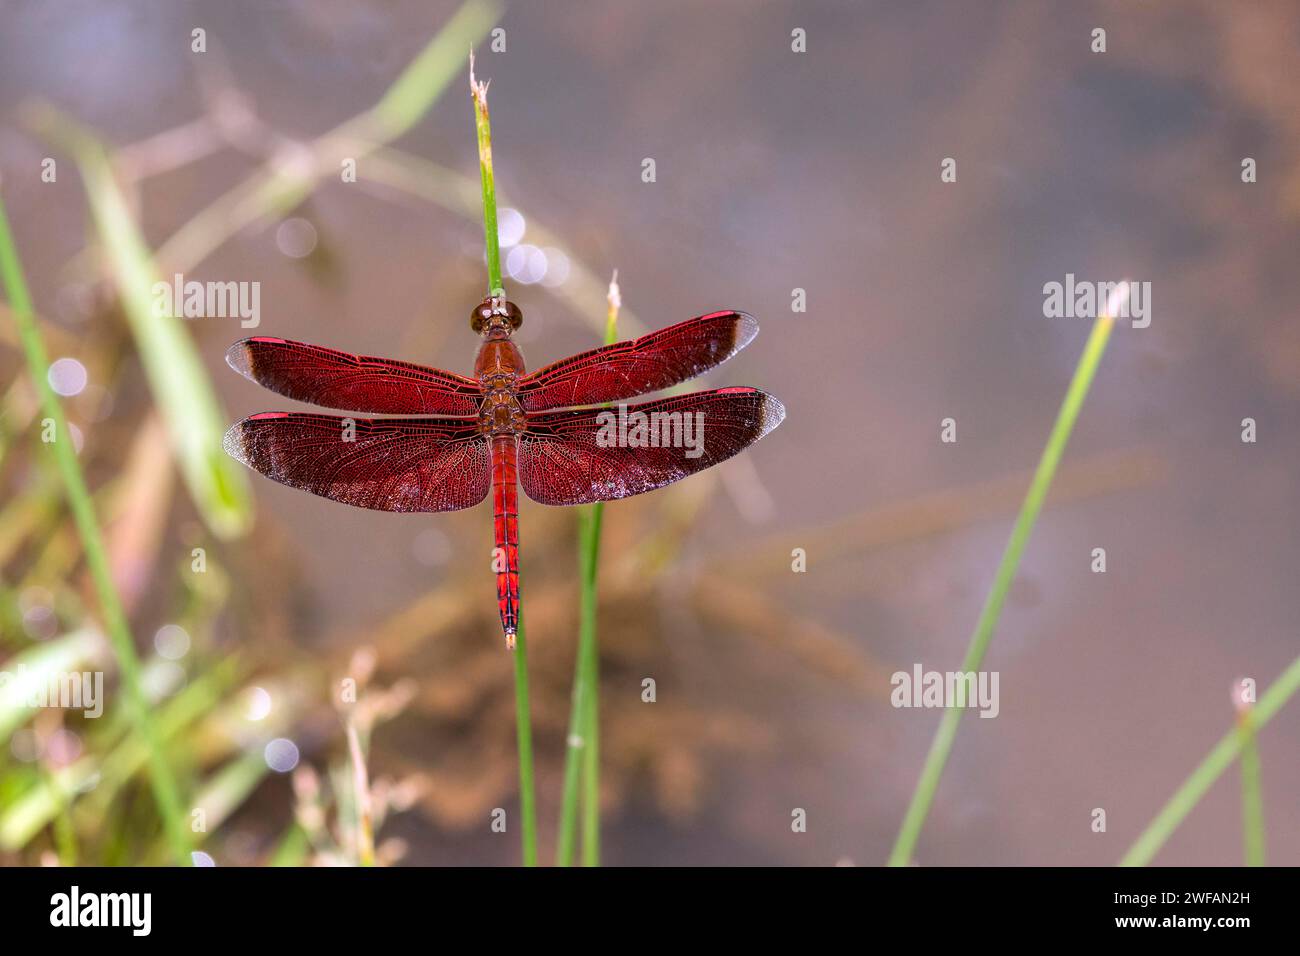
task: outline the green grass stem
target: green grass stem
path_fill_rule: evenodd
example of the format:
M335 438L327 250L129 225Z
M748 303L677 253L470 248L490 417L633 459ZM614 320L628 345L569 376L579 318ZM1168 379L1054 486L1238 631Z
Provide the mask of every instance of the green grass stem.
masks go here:
M527 661L527 645L522 608L517 623L516 642L514 650L514 679L516 694L516 716L517 744L519 764L522 861L525 867L537 866L536 805L529 685Z
M1047 494L1113 327L1113 320L1103 315L1095 321L1042 454L998 567L993 584L973 632L962 666L963 671L972 672L980 669L1025 547ZM950 707L944 710L888 862L892 866L904 866L910 863L954 741L965 708Z
M1218 778L1242 751L1243 737L1238 727L1227 732L1189 776L1135 841L1120 862L1120 866L1142 866L1148 864L1170 836ZM1296 657L1251 709L1252 735L1265 726L1280 709L1300 688L1300 657Z
M473 55L471 51L470 64L470 79L474 110L481 183L486 256L489 279L489 295L495 296L504 295L501 270L496 198L489 111L487 100L488 82L476 82L473 71Z
M1265 866L1265 855L1264 813L1262 798L1260 762L1253 714L1250 708L1240 714L1237 730L1241 748L1240 769L1244 855L1247 866Z
M576 840L580 782L581 791L583 865L598 866L600 858L599 753L599 652L596 627L598 602L597 583L603 504L599 502L579 510L579 631L566 751L564 782L557 849L557 865L570 866L573 861ZM609 286L605 344L616 342L621 300L616 272Z

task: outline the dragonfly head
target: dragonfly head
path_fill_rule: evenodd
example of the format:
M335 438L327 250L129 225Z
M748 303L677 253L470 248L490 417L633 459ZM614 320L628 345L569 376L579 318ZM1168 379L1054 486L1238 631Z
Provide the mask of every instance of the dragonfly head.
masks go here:
M470 319L472 330L489 338L507 338L521 326L523 320L522 311L513 303L500 296L489 296L473 309Z

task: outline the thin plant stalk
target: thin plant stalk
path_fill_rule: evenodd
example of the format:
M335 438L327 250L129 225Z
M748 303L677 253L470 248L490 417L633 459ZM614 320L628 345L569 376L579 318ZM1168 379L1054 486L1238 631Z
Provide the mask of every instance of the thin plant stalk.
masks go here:
M356 817L356 852L359 865L365 867L375 866L374 821L373 803L365 755L355 721L350 713L346 719L346 733L350 757Z
M141 680L141 667L121 601L113 582L110 563L92 501L74 449L69 427L61 406L46 376L49 360L34 319L33 309L3 204L0 199L0 272L24 349L28 371L40 397L43 415L54 423L56 441L50 442L100 603L106 629L121 673L130 720L147 748L151 788L172 853L180 865L190 864L190 840L177 783L164 753Z
M1265 866L1264 816L1260 781L1261 777L1260 764L1252 705L1246 705L1239 715L1237 730L1241 748L1240 767L1244 855L1246 866Z
M598 502L579 512L579 631L566 753L564 784L557 851L557 866L572 865L576 840L580 777L581 787L583 865L598 866L600 854L599 771L599 656L596 630L597 598L597 574L604 503ZM611 345L616 339L621 297L615 272L609 287L605 342Z
M516 716L520 785L520 809L522 820L522 860L525 867L537 866L536 811L532 735L530 713L529 683L527 665L527 643L524 625L524 618L521 607L516 626L514 657L514 676L516 692Z
M496 199L489 112L487 101L488 82L479 83L475 80L473 70L473 55L471 51L470 60L470 79L474 105L477 142L479 156L486 257L489 279L489 295L499 296L504 294L501 271Z
M1113 319L1103 314L1096 319L1072 378L998 567L993 584L973 632L962 666L963 672L977 671L981 666L1026 544L1034 526L1112 330ZM965 708L948 706L944 711L888 862L892 866L908 866L931 805Z
M1170 836L1218 778L1242 752L1243 738L1238 728L1234 727L1226 733L1184 782L1135 841L1120 861L1120 866L1142 866L1148 864ZM1300 690L1300 656L1297 656L1259 699L1251 712L1253 728L1256 732L1264 727L1288 700Z
M599 753L599 655L596 631L597 591L597 573L603 510L603 503L594 503L585 517L584 554L580 586L582 590L579 641L580 645L579 664L582 669L585 692L581 731L584 742L582 774L583 791L582 798L583 866L598 867L600 858Z
M519 766L522 859L524 866L535 866L537 862L535 788L526 641L521 608L513 647L516 702L517 744ZM480 166L483 215L490 296L504 296L501 272L490 124L487 97L488 84L477 82L473 70L474 58L470 53L470 79Z
M584 765L581 756L585 742L581 732L585 708L584 672L580 647L575 657L575 671L571 694L571 709L567 734L562 797L556 849L556 865L563 867L572 866L575 851L579 802L579 785ZM580 604L580 628L579 641L581 645L583 601L586 591L582 571L586 569L583 554L586 549L586 531L591 525L580 512L579 522Z

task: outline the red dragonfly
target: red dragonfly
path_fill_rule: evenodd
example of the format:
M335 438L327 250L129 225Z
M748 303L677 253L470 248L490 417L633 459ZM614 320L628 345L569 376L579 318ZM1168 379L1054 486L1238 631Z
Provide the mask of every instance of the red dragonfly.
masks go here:
M277 482L353 506L392 512L443 512L477 505L493 490L499 614L508 646L514 645L519 609L517 482L532 500L549 505L577 505L617 499L657 489L732 457L779 425L785 409L776 398L752 387L721 388L615 408L594 407L677 385L720 364L751 342L759 330L754 318L742 312L722 311L700 316L632 340L583 352L526 375L523 354L510 338L524 318L518 306L499 296L486 298L471 314L471 328L482 336L472 378L442 370L270 337L248 337L229 348L226 361L245 377L289 398L335 409L422 417L359 419L311 413L266 412L243 419L228 430L223 443L226 453Z

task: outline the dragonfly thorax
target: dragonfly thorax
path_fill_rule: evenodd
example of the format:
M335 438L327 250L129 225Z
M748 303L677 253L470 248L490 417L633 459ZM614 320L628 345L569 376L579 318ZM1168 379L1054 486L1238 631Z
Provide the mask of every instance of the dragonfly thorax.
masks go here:
M513 391L509 389L496 389L488 392L481 407L479 422L479 428L482 433L493 436L517 435L525 429L527 422L526 415Z
M484 397L480 407L480 431L495 436L521 433L526 424L526 417L516 395L516 386L525 369L524 359L520 350L509 338L511 327L506 325L504 333L495 330L486 332L475 362L475 375L484 391ZM494 314L493 319L499 319L500 315Z
M505 388L512 389L525 370L524 358L517 346L508 338L488 338L480 345L475 364L475 376L486 390Z

